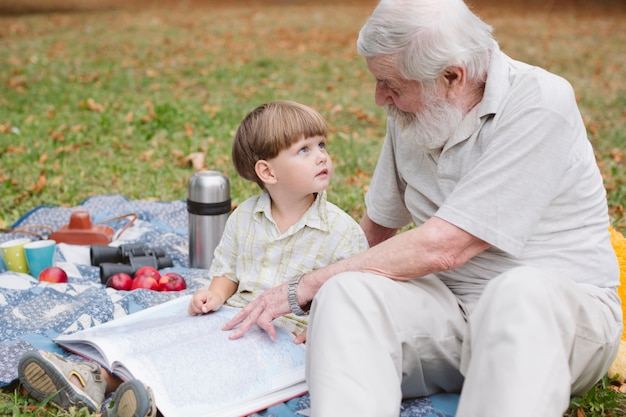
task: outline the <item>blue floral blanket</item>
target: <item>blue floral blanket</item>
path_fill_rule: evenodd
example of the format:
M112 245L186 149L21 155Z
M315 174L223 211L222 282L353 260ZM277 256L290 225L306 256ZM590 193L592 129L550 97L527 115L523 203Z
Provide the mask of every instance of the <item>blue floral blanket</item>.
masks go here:
M113 244L132 243L145 243L150 247L164 248L173 261L172 270L181 274L187 282L187 289L180 292L158 292L140 289L132 291L117 291L100 284L99 268L90 264L89 247L61 243L57 245L56 263L69 274L68 284L41 283L29 275L8 271L0 261L0 386L7 386L17 380L17 364L23 353L37 348L69 355L53 342L54 338L63 333L70 333L106 322L193 292L209 283L205 270L190 268L188 261L188 219L185 201L164 202L156 201L132 201L118 194L90 197L79 206L71 208L42 206L32 210L21 217L11 228L37 232L36 226L44 226L50 230L57 230L68 223L72 212L79 209L88 211L94 224L100 224L104 221L118 233L128 221L124 218L112 221L107 220L134 213L138 218L119 237L115 236ZM452 417L455 413L459 396L452 394L440 394L434 396L403 401L400 417ZM257 416L294 417L304 415L309 407L309 396L305 395L262 411ZM0 234L0 243L19 237L34 237L29 234L13 232Z

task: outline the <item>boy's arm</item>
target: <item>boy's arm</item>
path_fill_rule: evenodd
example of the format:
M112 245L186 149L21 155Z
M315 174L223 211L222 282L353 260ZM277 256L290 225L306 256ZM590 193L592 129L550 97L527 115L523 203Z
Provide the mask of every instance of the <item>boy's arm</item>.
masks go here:
M224 276L217 276L212 279L208 290L213 293L217 295L221 298L220 306L237 291L238 287L238 283L231 280Z
M218 309L224 304L227 299L235 293L239 284L231 280L224 276L217 276L212 278L209 288L205 290L200 290L195 293L192 298L188 310L191 315L205 314Z

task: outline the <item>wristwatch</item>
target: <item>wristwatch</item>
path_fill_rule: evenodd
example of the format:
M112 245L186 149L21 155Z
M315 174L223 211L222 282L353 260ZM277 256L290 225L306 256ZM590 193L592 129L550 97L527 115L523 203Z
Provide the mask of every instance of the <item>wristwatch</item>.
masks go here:
M289 306L293 314L297 316L303 316L308 315L311 303L307 303L305 306L301 307L298 302L297 297L297 287L304 274L302 274L292 278L289 282L288 287L288 293L287 297Z

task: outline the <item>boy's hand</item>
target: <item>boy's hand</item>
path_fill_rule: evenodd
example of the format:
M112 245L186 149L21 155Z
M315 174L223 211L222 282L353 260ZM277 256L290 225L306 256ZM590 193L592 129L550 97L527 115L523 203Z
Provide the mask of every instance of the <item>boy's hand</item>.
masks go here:
M306 342L307 329L306 331L306 329L301 332L302 333L296 334L294 333L295 337L293 341L296 344L302 344Z
M188 309L188 313L193 316L203 314L205 314L218 309L222 306L225 300L217 294L209 290L198 290L192 297Z

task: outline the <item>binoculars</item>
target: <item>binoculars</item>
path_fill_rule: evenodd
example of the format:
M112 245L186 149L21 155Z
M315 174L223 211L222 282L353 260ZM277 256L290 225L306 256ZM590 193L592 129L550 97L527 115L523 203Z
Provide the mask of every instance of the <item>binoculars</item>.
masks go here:
M104 285L109 277L118 273L125 273L133 277L138 269L144 266L151 266L157 269L161 269L173 266L173 262L170 256L166 255L164 248L149 248L145 243L135 243L122 245L118 247L114 247L103 245L92 245L90 248L90 258L92 266L99 266L101 283Z

